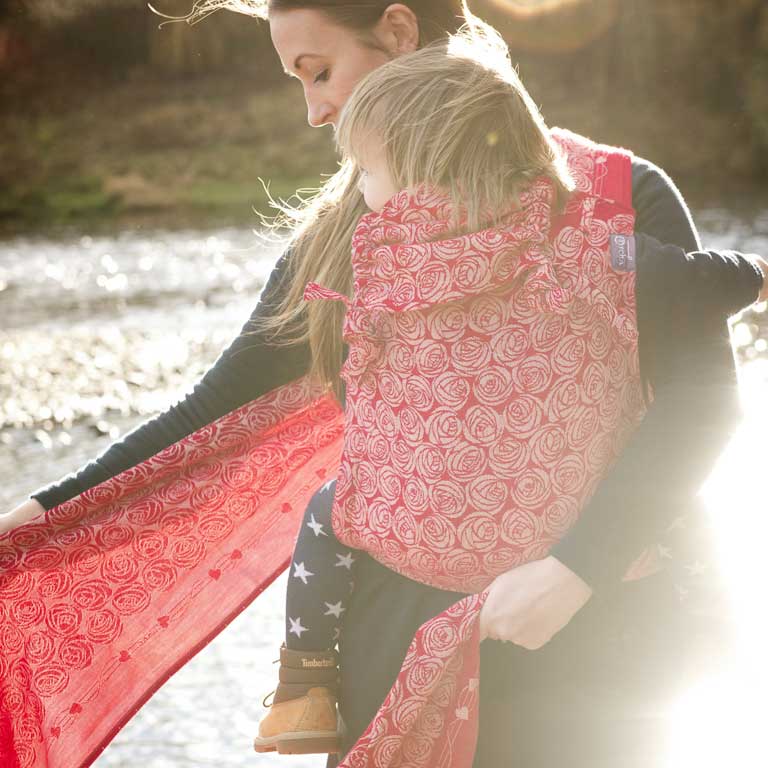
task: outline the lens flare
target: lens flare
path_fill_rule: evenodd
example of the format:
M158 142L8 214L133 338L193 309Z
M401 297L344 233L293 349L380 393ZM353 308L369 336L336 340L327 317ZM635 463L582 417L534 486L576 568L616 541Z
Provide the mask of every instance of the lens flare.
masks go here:
M621 0L489 0L487 14L483 14L502 34L512 50L527 50L541 52L565 52L577 50L595 41L615 24L619 16Z
M731 660L720 673L689 690L675 704L669 716L670 748L665 768L721 768L726 765L747 767L768 766L768 748L764 738L765 692L768 688L768 666L765 656L768 639L765 587L768 582L768 559L765 552L768 539L768 505L764 480L766 436L768 432L768 361L756 360L742 367L739 375L746 417L701 492L716 532L718 555L732 605L737 641Z

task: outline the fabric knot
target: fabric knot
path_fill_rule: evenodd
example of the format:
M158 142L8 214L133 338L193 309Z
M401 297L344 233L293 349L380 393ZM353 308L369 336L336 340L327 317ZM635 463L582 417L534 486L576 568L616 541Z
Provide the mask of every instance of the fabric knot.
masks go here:
M340 375L349 382L349 377L362 375L367 368L378 361L384 336L386 313L380 309L371 309L353 304L347 296L314 282L308 282L303 295L305 300L339 300L344 302L346 309L342 336L349 346L349 352Z
M521 288L519 297L523 304L536 311L560 314L567 314L574 297L573 292L560 285L555 278L553 270L550 265L544 265L532 271Z
M566 314L574 298L573 292L561 284L554 267L554 250L548 242L541 242L538 247L529 248L520 257L519 269L525 269L523 280L519 290L518 300L531 309L541 312L550 312L558 314Z

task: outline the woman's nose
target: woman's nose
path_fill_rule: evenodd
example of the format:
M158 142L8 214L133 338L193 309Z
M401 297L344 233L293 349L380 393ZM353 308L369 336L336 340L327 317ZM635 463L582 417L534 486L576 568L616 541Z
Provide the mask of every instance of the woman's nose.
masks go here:
M320 127L329 123L333 122L335 111L333 107L328 101L306 98L308 113L308 122L311 127Z

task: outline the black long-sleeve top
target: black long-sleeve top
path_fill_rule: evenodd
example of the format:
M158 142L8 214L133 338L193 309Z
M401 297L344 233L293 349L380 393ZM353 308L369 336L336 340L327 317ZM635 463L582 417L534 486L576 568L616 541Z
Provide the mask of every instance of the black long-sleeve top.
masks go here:
M758 268L739 254L702 251L685 203L669 178L658 167L635 157L632 168L632 188L638 238L636 286L641 375L653 390L654 399L647 415L581 515L579 520L551 552L595 589L613 587L637 554L675 517L675 510L694 495L735 425L739 414L734 362L725 318L756 300L764 277ZM310 365L308 345L274 348L254 328L253 322L273 312L281 294L290 256L288 251L277 261L251 317L235 339L185 398L112 443L102 455L72 474L31 494L47 510L135 465L214 420L273 389L305 374Z

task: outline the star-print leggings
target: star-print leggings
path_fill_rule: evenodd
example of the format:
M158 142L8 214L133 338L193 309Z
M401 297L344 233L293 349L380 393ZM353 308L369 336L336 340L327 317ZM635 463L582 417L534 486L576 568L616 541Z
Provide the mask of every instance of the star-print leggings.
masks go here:
M336 482L335 478L322 486L310 500L299 533L289 574L286 603L286 648L305 651L333 649L341 633L342 619L353 584L353 566L358 552L343 545L334 536L331 525L331 511Z

